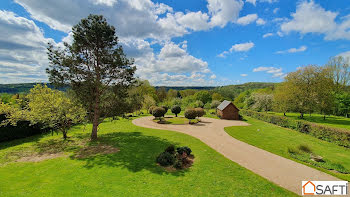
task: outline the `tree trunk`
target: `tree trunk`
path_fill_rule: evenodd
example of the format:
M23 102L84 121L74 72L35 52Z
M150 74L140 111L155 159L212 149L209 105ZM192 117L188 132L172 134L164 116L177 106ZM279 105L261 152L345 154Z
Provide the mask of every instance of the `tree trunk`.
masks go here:
M91 140L97 140L97 133L99 122L100 115L99 106L99 98L97 95L96 97L94 109L93 126L91 136Z
M286 113L284 111L284 116L286 116Z
M68 139L67 138L67 132L64 130L62 131L64 140Z
M176 116L177 118L177 114L175 114Z
M326 115L324 115L323 120L326 120Z
M302 113L300 113L300 118L303 119L304 118L304 114Z

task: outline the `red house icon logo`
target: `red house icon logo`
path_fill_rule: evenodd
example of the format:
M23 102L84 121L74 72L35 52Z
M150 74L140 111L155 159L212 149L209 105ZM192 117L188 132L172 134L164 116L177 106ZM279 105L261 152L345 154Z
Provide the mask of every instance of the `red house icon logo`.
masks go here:
M315 195L316 189L316 188L315 184L310 181L307 182L302 186L303 190L303 195Z

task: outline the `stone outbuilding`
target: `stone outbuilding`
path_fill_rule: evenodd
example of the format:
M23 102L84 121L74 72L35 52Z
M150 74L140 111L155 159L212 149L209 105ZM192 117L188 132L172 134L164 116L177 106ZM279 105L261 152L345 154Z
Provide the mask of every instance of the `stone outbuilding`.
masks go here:
M224 100L217 108L217 114L221 119L234 120L239 120L239 109L230 101Z

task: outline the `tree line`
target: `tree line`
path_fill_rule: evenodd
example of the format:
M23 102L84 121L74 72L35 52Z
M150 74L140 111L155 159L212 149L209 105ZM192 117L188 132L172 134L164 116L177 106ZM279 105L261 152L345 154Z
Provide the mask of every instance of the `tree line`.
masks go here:
M350 106L350 91L349 87L350 77L350 70L349 59L340 56L331 58L327 64L323 66L311 65L299 68L297 71L288 73L283 82L273 87L254 91L245 91L235 98L235 103L239 108L252 109L258 111L273 111L285 113L290 112L296 112L300 113L300 118L304 118L304 114L318 113L323 114L325 119L327 115L339 115L348 117Z

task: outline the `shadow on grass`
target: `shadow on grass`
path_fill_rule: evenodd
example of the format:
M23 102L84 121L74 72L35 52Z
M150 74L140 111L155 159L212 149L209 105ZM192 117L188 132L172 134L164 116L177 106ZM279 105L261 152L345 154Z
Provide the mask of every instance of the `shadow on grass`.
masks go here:
M174 143L158 137L152 136L146 136L139 132L115 132L117 133L112 133L100 135L99 139L97 143L101 143L110 145L119 149L118 153L110 154L100 154L93 156L85 158L81 158L77 157L77 153L71 156L71 158L76 160L85 161L86 163L84 167L88 168L101 167L105 166L110 167L120 167L125 168L133 172L137 172L145 170L158 174L170 174L176 176L182 176L187 170L176 171L174 172L169 172L157 165L155 161L157 156L166 149L166 148ZM96 145L96 142L91 142L89 145L91 146Z

